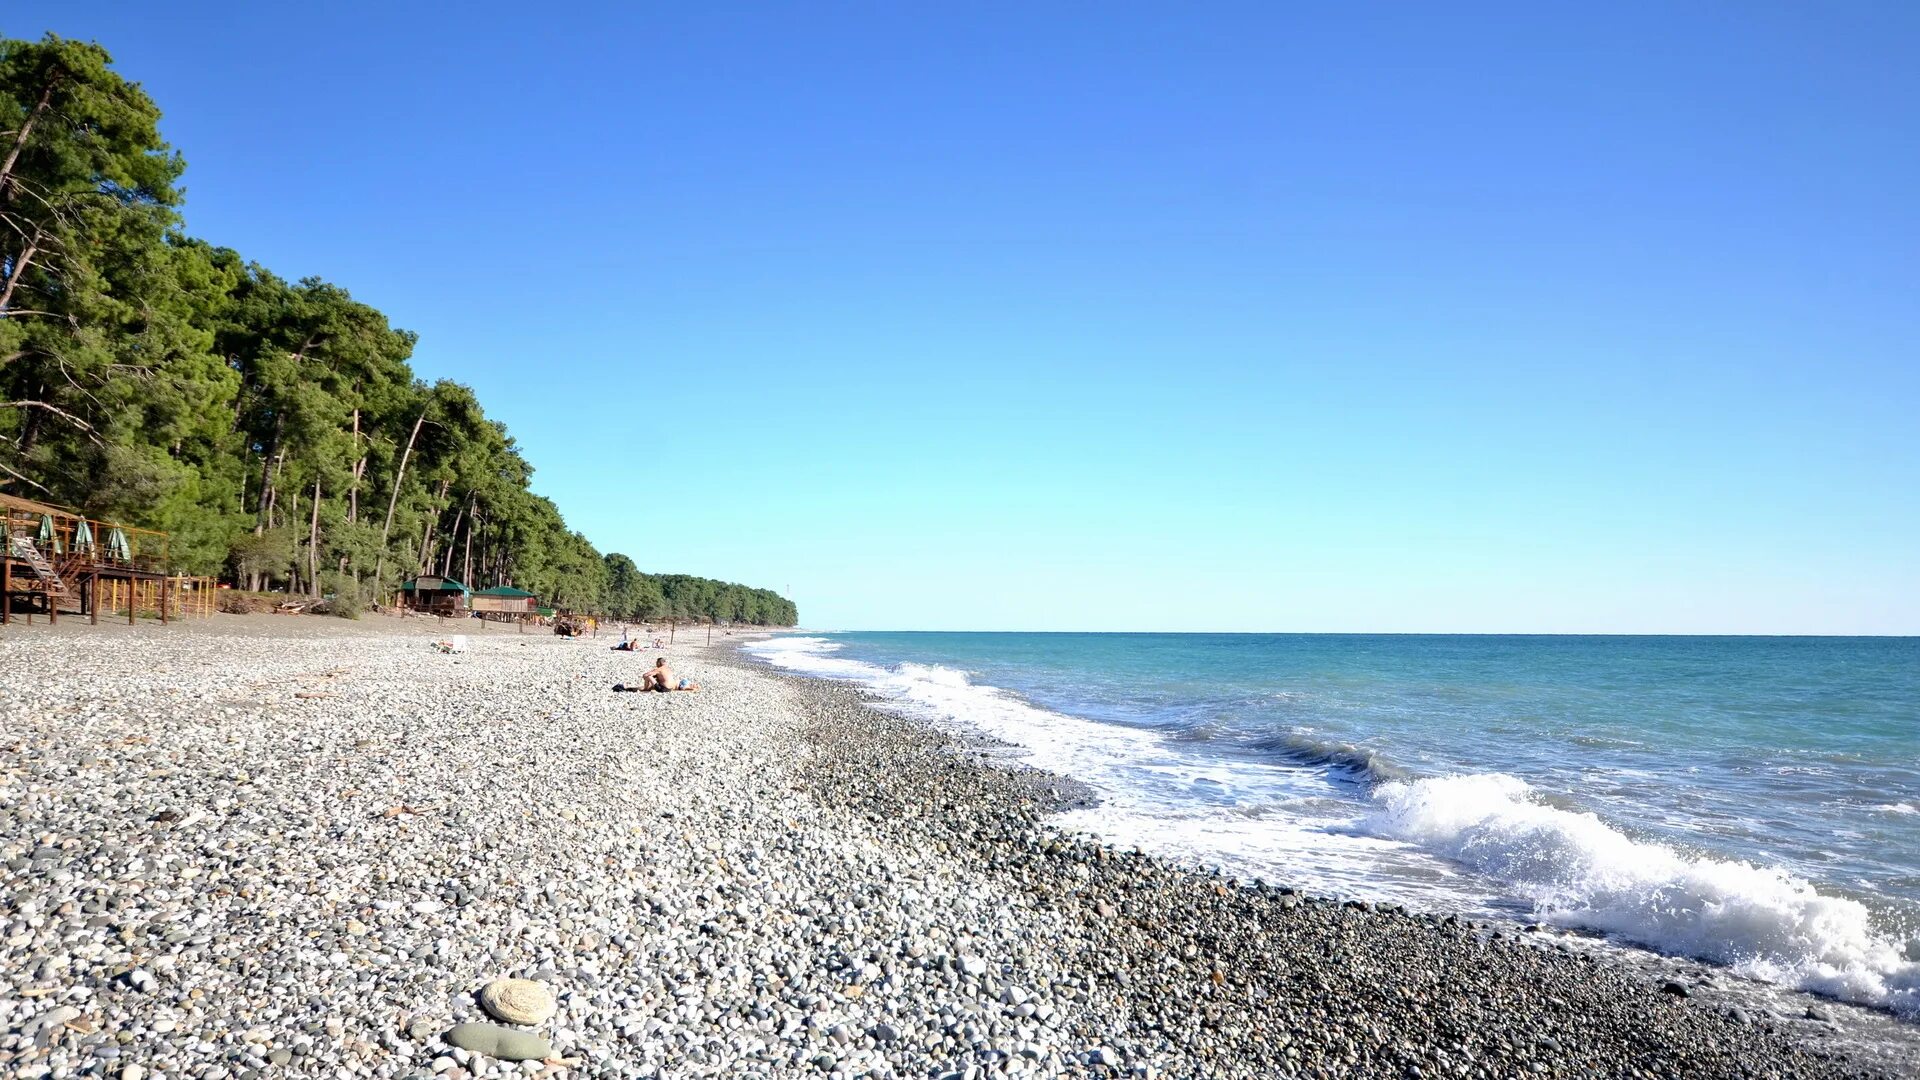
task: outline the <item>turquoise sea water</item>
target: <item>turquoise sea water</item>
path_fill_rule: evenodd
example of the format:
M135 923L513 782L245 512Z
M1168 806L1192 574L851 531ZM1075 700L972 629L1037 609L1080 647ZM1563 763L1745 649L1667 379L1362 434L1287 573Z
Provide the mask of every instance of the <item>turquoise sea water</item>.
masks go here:
M1102 805L1067 815L1063 824L1193 862L1345 896L1403 900L1422 907L1522 915L1603 932L1623 941L1726 964L1744 974L1916 1015L1920 1009L1920 639L1458 636L854 633L774 638L754 651L787 669L860 682L895 710L1014 742L1031 763L1090 783Z

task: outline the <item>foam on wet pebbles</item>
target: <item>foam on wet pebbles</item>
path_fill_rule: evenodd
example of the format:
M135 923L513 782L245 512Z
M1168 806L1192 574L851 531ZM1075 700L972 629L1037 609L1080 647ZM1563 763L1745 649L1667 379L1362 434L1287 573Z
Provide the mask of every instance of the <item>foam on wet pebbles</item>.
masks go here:
M601 641L477 632L463 655L437 652L418 635L314 630L320 619L181 625L112 639L16 631L0 641L0 933L0 1073L24 1076L250 1077L284 1068L305 1076L444 1078L550 1072L589 1076L864 1076L1847 1075L1850 1067L1803 1050L1771 1016L1743 1023L1604 964L1453 922L1226 884L1054 833L1047 814L1081 794L1057 778L978 761L947 737L866 709L852 689L774 676L730 657L682 647L667 654L699 694L613 694L656 655L610 652ZM538 984L519 1012L473 990L499 977Z

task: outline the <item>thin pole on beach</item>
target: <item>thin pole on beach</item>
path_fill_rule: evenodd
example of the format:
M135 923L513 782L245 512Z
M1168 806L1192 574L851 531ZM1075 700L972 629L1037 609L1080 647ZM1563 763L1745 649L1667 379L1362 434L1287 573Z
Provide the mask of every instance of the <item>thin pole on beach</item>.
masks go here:
M0 625L10 624L11 597L12 558L10 551L0 552Z

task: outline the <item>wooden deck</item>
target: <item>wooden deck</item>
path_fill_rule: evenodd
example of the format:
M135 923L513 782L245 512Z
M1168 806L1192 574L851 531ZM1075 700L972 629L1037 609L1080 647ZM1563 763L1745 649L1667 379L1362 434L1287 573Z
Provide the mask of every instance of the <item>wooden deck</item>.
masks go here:
M43 614L54 623L64 614L84 617L97 624L105 613L118 613L123 607L130 624L145 610L164 623L183 609L178 592L184 580L169 574L167 534L88 518L73 509L0 494L0 513L5 520L0 542L0 625L22 616L30 623L34 614ZM195 598L203 607L211 596Z

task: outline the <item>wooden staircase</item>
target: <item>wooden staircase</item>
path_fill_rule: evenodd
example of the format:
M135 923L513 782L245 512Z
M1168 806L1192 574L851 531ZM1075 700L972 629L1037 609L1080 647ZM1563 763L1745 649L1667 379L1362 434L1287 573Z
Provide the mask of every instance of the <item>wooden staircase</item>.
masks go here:
M14 557L27 563L42 583L51 600L54 596L65 600L71 594L65 581L32 540L28 537L16 535L9 537L9 550Z

